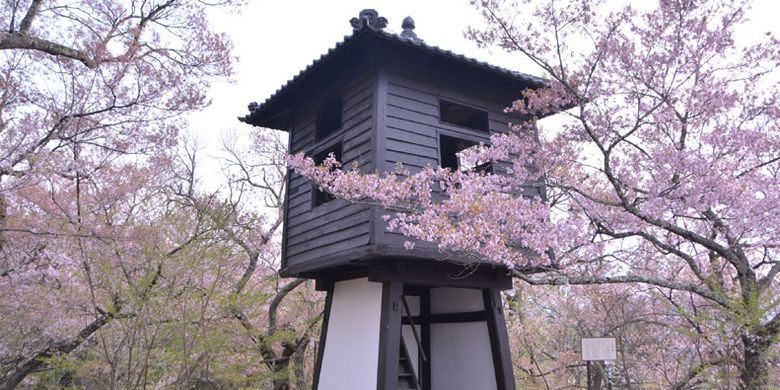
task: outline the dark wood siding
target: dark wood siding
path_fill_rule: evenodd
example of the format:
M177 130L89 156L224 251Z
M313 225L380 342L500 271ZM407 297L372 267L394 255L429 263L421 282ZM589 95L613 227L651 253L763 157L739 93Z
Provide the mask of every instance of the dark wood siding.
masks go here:
M439 165L439 134L480 142L489 142L490 134L508 131L508 122L516 120L502 110L511 103L511 98L504 101L498 99L490 100L484 96L477 98L470 94L467 81L462 84L457 84L452 80L437 80L434 75L411 75L391 71L388 77L385 127L379 130L380 145L385 145L386 151L383 160L377 164L382 171L393 171L399 162L412 173L428 165L433 166ZM442 122L439 118L439 98L488 111L490 133ZM401 246L409 239L403 235L386 231L386 226L382 220L377 219L377 229L383 233L378 236L377 241L390 246ZM415 247L421 249L435 249L435 244L415 241ZM506 171L507 165L499 163L496 168L497 172Z
M365 72L332 89L329 94L325 92L311 107L303 107L295 116L290 142L291 153L303 152L311 156L339 142L343 143L343 166L350 167L355 161L365 173L373 170L372 154L376 82L375 72ZM289 198L286 232L285 267L296 267L309 262L315 263L318 258L369 244L370 209L366 206L349 204L341 200L333 200L315 207L312 201L312 186L310 181L293 172L290 179ZM343 124L340 130L315 143L314 134L315 119L320 102L333 95L340 95L343 100Z
M511 103L511 99L472 93L473 83L441 79L433 75L410 74L384 68L377 71L364 72L330 91L319 91L309 107L299 107L294 117L290 139L291 151L314 156L338 142L342 143L344 165L348 168L356 161L364 173L394 170L398 162L413 172L428 166L440 165L440 134L477 142L489 142L490 134L508 131L507 122L518 120L503 112L503 108ZM303 273L318 268L318 261L329 267L338 267L357 257L405 256L431 259L448 257L437 252L435 244L416 241L416 249L409 251L402 249L408 238L400 234L387 232L386 224L380 216L385 213L377 207L350 204L341 200L333 200L315 207L312 201L312 184L306 179L294 173L290 177L288 212L285 231L284 266ZM488 111L490 133L439 121L439 102L440 98ZM342 129L315 143L314 132L315 120L319 103L338 93L343 100L343 124ZM498 163L493 166L497 172L506 171L507 164Z

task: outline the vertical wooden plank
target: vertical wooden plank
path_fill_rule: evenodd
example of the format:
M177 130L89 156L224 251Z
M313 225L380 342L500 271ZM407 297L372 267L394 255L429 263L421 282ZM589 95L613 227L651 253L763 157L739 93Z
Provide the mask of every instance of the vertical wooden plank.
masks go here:
M296 117L296 123L290 126L289 152L305 152L311 156L324 151L338 143L342 144L342 160L348 167L350 161L359 162L367 168L373 167L372 153L375 122L374 109L377 86L377 70L367 70L344 76L341 81L334 79L326 87L298 103L306 106ZM307 267L316 267L320 258L353 248L366 246L369 241L372 212L367 211L359 218L340 221L341 229L332 229L337 214L347 212L354 214L355 210L370 210L367 206L354 206L342 201L329 202L315 207L312 199L315 193L306 179L297 175L289 180L285 213L285 221L282 238L283 263L282 274L291 275L288 269L303 270ZM333 95L340 95L343 101L342 128L320 140L315 141L316 116L320 100ZM325 229L321 235L312 235L309 231L318 228ZM346 232L347 225L351 225L352 231Z
M383 282L382 303L380 322L380 331L378 369L377 390L398 390L399 361L399 355L401 336L401 326L402 308L401 297L403 293L403 283L399 282Z
M497 390L515 390L515 385L509 345L507 329L501 301L500 289L483 289L483 299L487 318L487 322L497 386Z
M328 324L332 305L334 284L330 283L327 293L325 302L324 313L321 327L321 331L319 341L319 348L317 352L313 381L313 389L317 390L318 388L319 381L326 341Z
M373 171L377 171L381 174L384 168L386 149L386 140L387 132L386 119L388 88L388 74L386 68L380 67L377 72L374 108L374 125L372 131L374 153L372 159ZM382 218L384 212L379 206L373 206L372 209L369 231L369 241L371 245L380 242L384 234L385 228L385 224Z
M379 68L376 75L374 102L374 112L372 134L373 147L375 152L372 167L372 171L376 169L381 169L380 158L384 158L384 141L386 129L386 115L388 87L388 76L385 69Z
M420 311L421 333L423 349L428 359L422 362L422 367L421 371L422 379L422 390L431 390L431 360L433 357L431 356L430 339L430 321L429 317L431 312L430 289L428 288L422 292L420 299Z
M283 221L282 232L281 255L281 270L284 270L287 266L287 249L286 251L288 233L285 227L289 225L288 219L289 213L291 180L293 169L287 169L286 173L284 189L284 197L282 207L284 208L282 217ZM287 149L288 153L292 153L292 134L294 130L295 114L295 108L293 108L289 117L286 131L288 136Z

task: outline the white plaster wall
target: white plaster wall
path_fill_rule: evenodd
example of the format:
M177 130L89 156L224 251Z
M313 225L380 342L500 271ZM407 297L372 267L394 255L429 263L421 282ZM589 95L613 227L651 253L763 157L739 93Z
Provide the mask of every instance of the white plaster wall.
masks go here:
M419 350L411 325L402 325L402 336L410 356L410 360L415 371L416 375L420 376L421 368L419 362ZM414 325L417 330L417 334L421 337L421 327L418 325Z
M488 390L497 388L487 322L474 322L439 324L432 324L430 329L431 363L431 385L434 390ZM484 310L482 291L478 289L446 288L431 289L431 314L458 313Z
M381 283L369 282L367 278L363 278L335 283L323 355L318 390L373 389L377 386L378 357L382 287Z
M431 385L434 390L488 390L497 388L488 331L486 322L469 322L467 323L439 324L431 324Z
M484 307L482 292L480 289L450 288L436 288L430 290L431 310L431 314L440 314L466 312L483 311Z

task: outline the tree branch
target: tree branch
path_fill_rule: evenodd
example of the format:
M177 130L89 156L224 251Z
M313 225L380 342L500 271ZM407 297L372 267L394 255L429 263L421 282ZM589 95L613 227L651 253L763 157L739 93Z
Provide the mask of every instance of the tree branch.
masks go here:
M45 364L47 359L60 354L68 354L77 348L97 331L114 319L113 314L101 310L97 307L99 314L95 320L82 329L74 339L52 345L34 355L10 374L3 385L6 390L10 390L14 389L30 374Z
M532 285L593 285L612 284L635 283L643 283L671 289L691 292L721 305L726 308L730 308L730 303L724 298L694 285L679 283L657 278L639 275L607 276L608 277L590 276L578 276L580 277L562 275L560 276L549 276L541 278L534 278L513 269L512 275Z
M25 16L21 22L19 28L19 32L23 34L27 34L32 24L33 19L37 16L39 10L43 0L33 0L31 3Z
M780 311L774 315L774 317L764 326L764 332L761 332L760 336L761 335L765 342L769 342L769 340L772 340L780 334Z
M719 365L723 363L728 359L725 358L716 359L702 363L688 370L686 376L673 385L670 389L675 390L683 390L689 388L689 383L699 375L704 372L711 367Z
M770 286L774 279L780 272L780 261L779 263L774 264L767 274L758 281L757 283L759 290L763 290Z
M25 50L37 50L51 55L73 59L82 63L87 67L91 69L97 66L96 62L85 52L58 43L43 39L29 36L23 33L16 32L10 33L0 33L0 50L20 49Z
M278 308L281 303L286 296L296 288L300 285L305 282L305 279L297 278L280 289L273 298L270 302L268 310L268 324L269 332L275 332L277 325L277 314Z

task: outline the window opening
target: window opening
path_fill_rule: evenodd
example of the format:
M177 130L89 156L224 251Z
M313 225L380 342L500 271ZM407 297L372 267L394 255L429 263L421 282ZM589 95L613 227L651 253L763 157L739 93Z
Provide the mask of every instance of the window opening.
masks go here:
M489 173L493 173L492 163L488 161L469 161L463 158L462 152L479 144L475 142L445 135L440 135L440 143L441 167L449 168L453 171L475 171Z
M327 157L332 153L333 153L337 161L342 161L342 144L339 142L314 156L314 161L318 164L322 164ZM335 199L333 195L326 191L322 191L315 185L313 188L313 207L321 205ZM338 169L333 166L332 170Z
M317 114L315 124L315 141L319 141L334 133L342 127L342 119L343 103L340 96L336 96L325 101L321 106Z
M478 109L449 101L440 99L439 104L440 121L465 127L489 133L488 112Z

